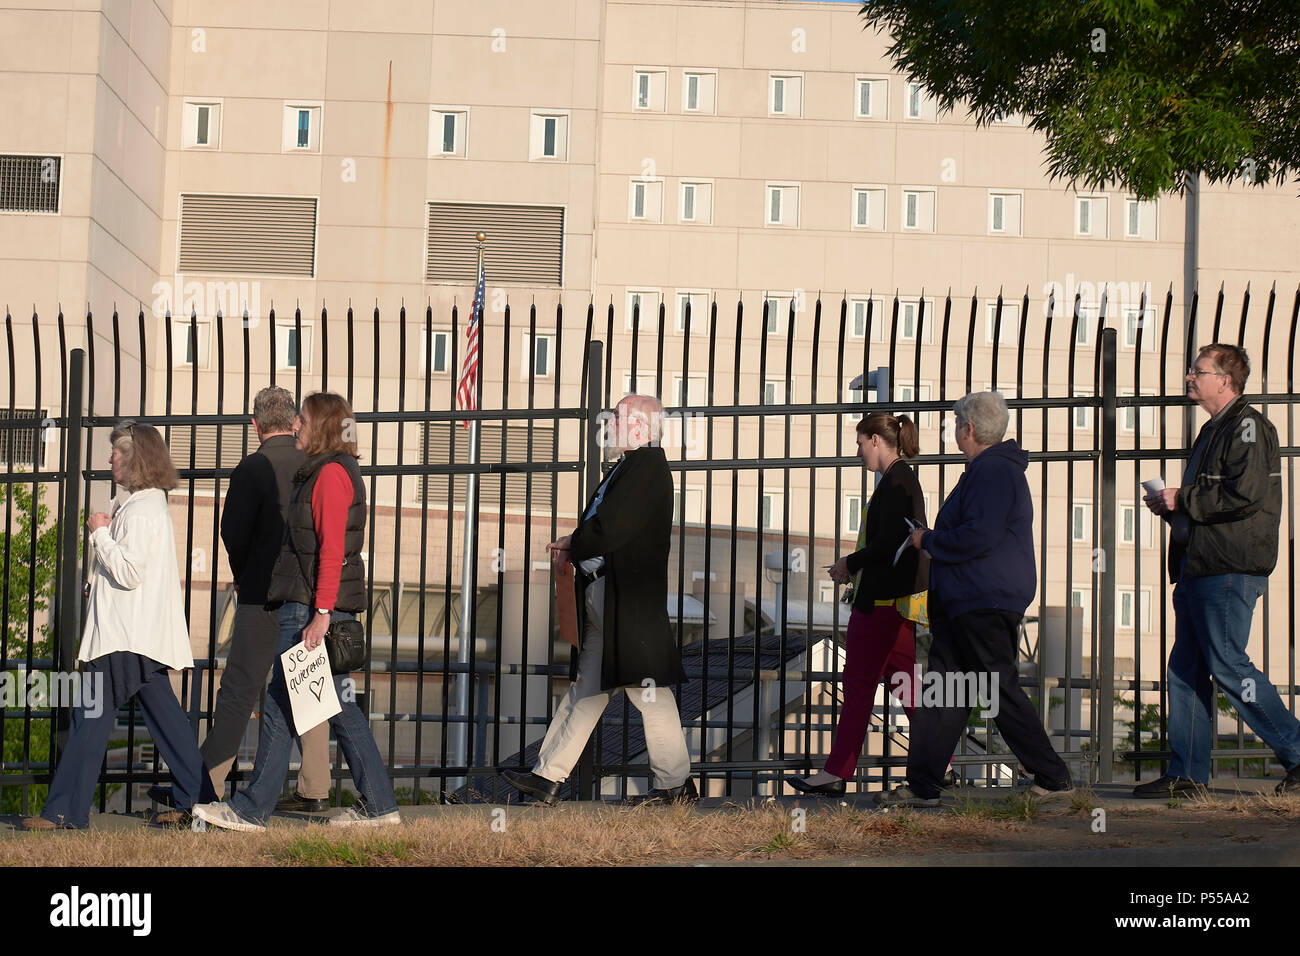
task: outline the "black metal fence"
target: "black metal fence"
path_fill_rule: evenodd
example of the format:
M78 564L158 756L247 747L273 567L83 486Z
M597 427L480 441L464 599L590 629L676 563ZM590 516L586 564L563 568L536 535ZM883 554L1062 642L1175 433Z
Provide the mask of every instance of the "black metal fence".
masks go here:
M1172 289L1160 300L1130 302L1009 299L844 296L836 303L771 300L693 315L689 296L678 311L557 306L518 323L508 305L482 322L478 412L456 410L463 316L381 312L254 317L86 316L83 327L33 314L29 326L6 315L8 414L0 424L6 526L0 655L7 681L0 720L5 745L0 797L26 813L53 769L69 709L30 692L31 676L71 671L81 631L84 519L115 491L103 460L109 427L125 415L157 425L168 440L183 482L172 496L196 666L183 680L181 697L199 733L206 733L234 607L217 528L225 480L256 443L248 424L253 395L267 384L342 392L356 410L370 513L366 553L372 605L364 617L373 652L358 689L403 800L500 799L509 795L498 771L528 765L569 673L570 651L557 641L543 545L569 530L598 472L600 411L627 390L657 393L676 419L664 440L679 489L670 601L689 680L676 690L699 778L711 792L741 795L780 792L780 775L817 766L835 724L846 612L819 570L853 547L854 519L871 488L853 452L852 420L877 407L916 415L924 452L915 462L933 513L965 464L948 431L954 398L987 387L1002 390L1014 412L1010 432L1030 454L1029 484L1037 493L1039 597L1024 626L1023 678L1066 757L1095 778L1159 769L1166 723L1164 665L1174 629L1163 568L1165 538L1138 502L1138 481L1158 472L1175 481L1196 424L1181 383L1198 345L1225 338L1249 348L1255 369L1246 392L1278 427L1285 469L1284 550L1255 623L1254 658L1295 707L1295 345L1300 289L1288 309L1271 290L1262 308L1246 292L1234 327L1221 288L1207 317L1197 296L1175 309ZM649 773L639 726L622 695L613 700L569 790L575 795L617 794ZM166 777L128 705L101 778L100 805L140 806L137 786ZM882 697L857 782L887 784L905 761L905 723ZM954 763L991 783L1015 770L988 721L974 722ZM1214 742L1221 772L1268 774L1267 753L1239 722ZM479 475L481 492L470 508L470 641L458 640L466 475ZM469 456L465 419L481 423L479 454ZM234 777L246 778L255 746L249 742Z

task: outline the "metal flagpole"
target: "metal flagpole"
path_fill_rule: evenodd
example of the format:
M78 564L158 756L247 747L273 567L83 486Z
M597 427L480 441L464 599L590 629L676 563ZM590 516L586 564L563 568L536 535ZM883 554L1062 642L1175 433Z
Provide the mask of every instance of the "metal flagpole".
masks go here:
M474 566L478 485L478 475L471 471L467 476L466 487L461 590L461 613L457 660L464 668L456 677L456 721L454 737L453 766L468 766L468 731L470 718L470 689L471 675L468 670L473 630L475 603L472 591ZM484 309L483 297L485 293L483 263L485 233L479 232L475 237L478 244L478 277L471 321L481 323ZM478 462L479 440L479 421L475 418L470 424L468 463L475 466ZM454 791L463 786L467 778L456 778L448 784L448 790ZM477 371L473 388L477 393Z

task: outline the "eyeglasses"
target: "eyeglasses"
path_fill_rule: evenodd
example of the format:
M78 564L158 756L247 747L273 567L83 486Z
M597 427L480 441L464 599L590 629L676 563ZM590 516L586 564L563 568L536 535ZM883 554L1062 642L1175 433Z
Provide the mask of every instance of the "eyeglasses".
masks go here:
M1227 373L1211 370L1204 370L1194 366L1189 367L1186 374L1193 377L1198 377L1202 375L1226 375Z

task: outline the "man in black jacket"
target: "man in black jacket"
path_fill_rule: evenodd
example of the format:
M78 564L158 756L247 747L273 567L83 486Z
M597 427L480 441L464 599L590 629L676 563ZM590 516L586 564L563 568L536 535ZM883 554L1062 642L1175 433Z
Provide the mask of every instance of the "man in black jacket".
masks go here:
M266 610L268 585L284 539L284 512L290 496L294 474L303 463L303 454L295 448L293 426L296 409L291 393L273 385L260 391L254 399L252 422L261 446L241 461L231 475L221 519L221 537L226 548L237 591L238 600L229 653L216 699L213 724L200 749L218 795L224 792L225 781L273 663L279 631L278 612ZM326 810L329 796L328 723L322 723L301 737L302 764L295 795L281 802L278 809L313 811Z
M1175 587L1176 634L1168 665L1169 709L1168 738L1173 756L1165 775L1134 788L1135 797L1160 798L1179 793L1203 791L1211 770L1211 736L1217 712L1210 677L1244 720L1275 753L1288 775L1276 788L1278 793L1300 791L1300 723L1288 710L1267 676L1254 667L1247 654L1253 609L1276 563L1281 505L1280 454L1274 426L1241 397L1250 369L1245 351L1233 345L1214 344L1203 347L1187 376L1187 395L1210 415L1192 447L1180 488L1167 488L1143 500L1170 525L1169 576Z
M582 638L576 678L554 715L532 773L504 772L508 783L550 805L556 803L560 786L571 772L614 691L624 690L642 715L648 755L654 779L653 796L670 801L690 801L699 796L690 777L690 761L671 684L685 679L680 654L674 641L667 611L667 565L671 543L673 484L663 450L658 444L663 407L656 399L631 394L618 402L606 436L606 446L622 455L592 495L577 530L547 546L574 564Z

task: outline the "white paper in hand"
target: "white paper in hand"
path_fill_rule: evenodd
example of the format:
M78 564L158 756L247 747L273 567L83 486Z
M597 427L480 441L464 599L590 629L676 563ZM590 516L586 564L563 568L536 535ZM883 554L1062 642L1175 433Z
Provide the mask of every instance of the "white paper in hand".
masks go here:
M281 656L295 730L299 736L342 711L335 687L326 649L323 642L313 651L308 651L304 642L300 642Z
M893 564L897 565L905 549L911 546L911 536L910 531L914 531L923 528L923 526L909 517L903 516L909 528L909 533L903 540L894 557Z
M1147 496L1159 494L1166 488L1161 475L1154 478L1142 481L1141 484Z

